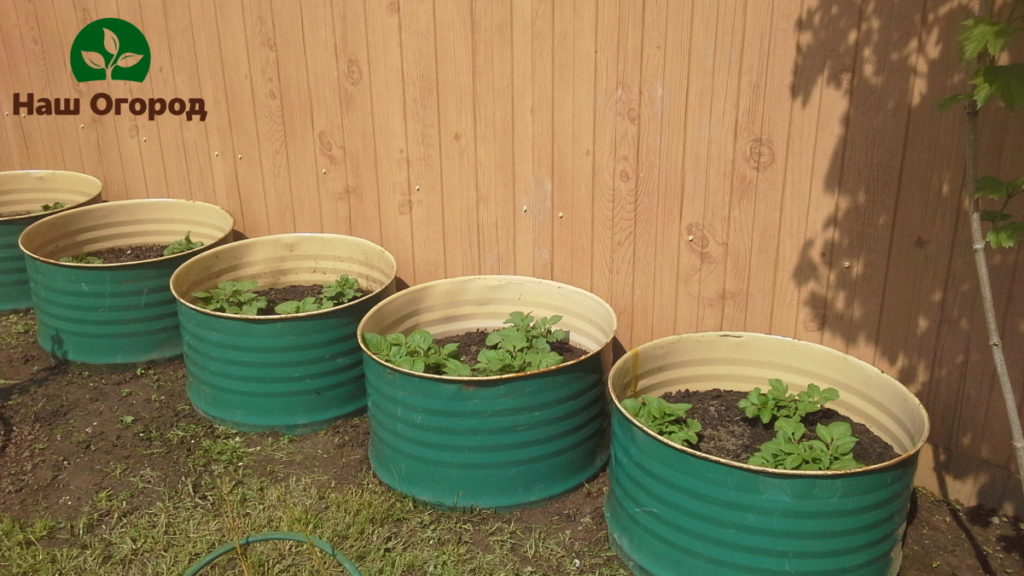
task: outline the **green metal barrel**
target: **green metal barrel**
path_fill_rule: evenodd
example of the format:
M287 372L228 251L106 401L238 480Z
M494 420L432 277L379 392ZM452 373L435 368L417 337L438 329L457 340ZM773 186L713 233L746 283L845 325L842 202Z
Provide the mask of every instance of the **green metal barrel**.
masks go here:
M823 346L776 337L744 333L709 333L670 337L641 346L620 359L609 374L609 388L613 397L610 484L605 510L611 545L635 574L657 576L699 574L708 576L777 575L834 576L896 576L902 559L901 542L906 523L918 453L928 434L928 418L918 400L900 384L864 362ZM841 399L828 405L869 427L902 454L892 461L852 471L838 472L774 471L711 457L666 441L643 427L620 406L621 399L643 394L658 396L671 391L712 389L749 390L777 377L798 389L810 382L839 390Z
M511 276L478 276L442 280L419 285L388 298L369 311L359 327L359 334L403 332L423 327L437 338L473 330L498 328L511 311L531 312L535 317L563 315L559 327L570 331L570 342L591 352L582 358L556 367L519 375L479 378L432 376L408 371L383 363L363 348L371 435L369 455L373 470L382 481L398 491L440 508L485 508L510 509L549 499L575 488L597 473L607 460L608 446L607 399L603 384L616 324L613 310L597 296L577 288L545 280Z
M514 378L477 383L447 382L396 371L371 359L365 364L371 419L370 461L378 477L392 488L426 502L443 507L511 508L548 499L568 491L595 475L607 461L607 406L602 388L601 358L593 356L563 369Z
M274 430L287 434L304 434L317 429L366 406L366 398L361 353L354 333L367 310L394 291L395 259L384 249L365 239L333 234L283 234L244 240L210 251L181 266L171 279L171 289L178 301L178 309L187 375L187 395L197 411L221 425L248 432ZM257 280L259 288L332 283L343 273L356 278L369 295L332 309L287 315L249 316L206 310L197 305L193 293L214 287L222 281Z
M182 353L175 301L168 287L171 274L183 262L194 255L227 240L232 232L233 221L230 215L214 205L184 200L145 199L113 202L89 206L45 218L29 226L20 237L20 246L24 253L37 323L39 345L58 358L87 363L130 363L170 357ZM110 247L155 243L167 244L187 234L194 240L204 242L204 247L185 253L137 262L114 264L80 264L60 262L61 257L95 251Z
M39 170L18 171L0 172L0 310L24 308L31 306L31 293L24 256L18 245L19 236L31 224L47 216L59 213L98 199L102 186L100 181L91 176L74 172Z
M70 266L30 259L27 264L36 316L38 343L52 355L61 359L94 364L139 362L176 356L182 352L174 300L165 286L171 274L184 257L159 262L135 266L102 269Z
M349 306L310 316L261 321L249 317L227 318L213 316L183 305L178 305L187 371L187 395L199 413L221 425L247 432L274 430L287 434L305 434L367 406L360 352L354 333L363 314L380 298L365 298Z

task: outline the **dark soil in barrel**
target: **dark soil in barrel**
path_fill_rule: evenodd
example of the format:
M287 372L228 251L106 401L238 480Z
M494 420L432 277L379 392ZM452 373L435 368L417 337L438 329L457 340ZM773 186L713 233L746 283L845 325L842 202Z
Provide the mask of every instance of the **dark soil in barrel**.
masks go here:
M700 440L694 448L706 454L738 462L745 462L758 450L761 445L774 437L775 433L770 424L764 424L757 418L747 418L737 405L740 400L746 397L746 392L712 389L703 391L683 390L664 395L664 399L674 403L685 403L693 405L685 417L698 420L701 424ZM879 464L897 458L898 454L891 446L862 423L853 420L826 406L821 410L806 415L802 420L807 429L806 440L817 439L815 431L816 425L842 421L849 423L858 441L853 451L854 459L865 465Z
M307 285L294 284L281 287L272 287L253 290L253 292L267 299L267 306L259 311L259 315L272 316L277 314L274 311L274 307L282 303L290 301L300 301L308 297L319 298L323 291L324 286L319 284ZM355 301L365 296L368 292L360 286L358 295L347 303Z
M136 262L164 257L163 251L167 248L168 244L153 244L144 244L113 247L86 253L78 256L91 256L100 259L103 264L114 264Z
M459 360L471 366L476 363L477 356L481 350L487 348L486 339L492 331L486 330L476 330L437 339L436 343L440 346L453 342L458 344ZM563 356L563 363L574 360L586 355L588 351L567 342L555 342L550 344L551 349Z

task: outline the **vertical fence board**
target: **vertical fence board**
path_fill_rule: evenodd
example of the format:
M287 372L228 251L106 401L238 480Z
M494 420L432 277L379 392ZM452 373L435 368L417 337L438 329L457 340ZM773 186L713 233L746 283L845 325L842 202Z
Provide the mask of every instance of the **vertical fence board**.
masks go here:
M436 52L436 19L433 0L407 0L400 4L402 61L404 86L408 156L413 233L413 246L417 283L446 277L447 230L444 224L444 194L441 170L439 99L437 73L438 64Z
M915 152L906 155L899 185L899 196L894 215L895 222L875 350L874 363L896 377L916 393L923 393L940 335L939 322L951 256L963 252L964 246L953 246L953 233L962 207L960 183L963 177L960 149L950 149L947 143L958 139L963 132L962 115L952 112L943 112L931 104L944 94L958 91L957 77L963 75L962 60L957 52L941 53L941 47L934 44L937 38L957 34L953 22L945 22L945 29L935 29L935 24L928 24L917 53L917 68L926 60L936 75L916 77L911 99L919 104L910 112L906 146Z
M687 242L679 248L675 329L680 333L699 331L699 311L703 308L702 301L709 296L701 292L701 274L706 262L712 262L711 246L712 238L703 214L705 200L709 193L708 166L711 160L710 147L712 124L710 111L714 95L708 88L714 69L714 49L716 20L715 9L717 2L703 1L693 3L687 53L688 67L685 107L686 129L682 163L686 168L683 177L683 196L681 206L681 233ZM712 193L726 193L723 189Z
M303 89L308 91L312 113L311 131L299 133L301 137L309 139L314 149L313 157L318 189L320 230L327 232L350 234L352 230L350 201L346 191L347 183L346 156L348 152L344 134L340 80L335 51L336 33L329 3L325 0L315 0L301 4L301 28L305 38L303 59L307 84ZM285 10L293 9L289 5Z
M666 17L665 52L661 149L659 153L660 195L657 204L657 227L655 265L652 288L654 307L651 338L658 338L674 334L677 330L677 310L686 304L680 301L686 297L678 282L680 252L689 249L682 213L683 198L687 191L684 187L687 169L684 159L688 118L686 114L689 67L689 59L673 56L686 53L693 23L691 9L687 4L668 1Z
M382 242L394 254L399 266L399 274L409 285L421 280L414 252L412 229L412 200L409 194L409 160L407 147L405 103L402 64L401 26L398 3L369 2L365 7L368 66L370 80L379 200Z
M188 178L192 172L185 155L184 134L191 126L184 128L181 118L168 114L151 121L146 115L134 116L140 137L140 148L147 163L163 167L163 177L155 186L150 184L150 196L162 198L191 198L191 184ZM130 83L131 96L148 101L160 94L174 94L174 70L175 60L182 66L188 54L172 54L170 35L162 5L140 1L138 4L126 4L121 7L126 20L139 23L140 29L158 39L150 42L150 49L154 62L144 83ZM176 30L175 34L189 34L187 30ZM171 166L182 167L172 171ZM131 8L125 12L125 5ZM195 173L200 174L197 167ZM147 169L147 174L153 170Z
M302 6L286 0L273 0L266 14L273 22L268 31L273 37L273 50L276 62L276 75L268 75L268 79L278 87L268 86L266 95L279 106L284 151L287 162L286 180L279 183L283 190L288 190L295 223L295 230L323 230L321 198L319 184L322 174L317 170L315 144L313 111L307 69L304 63L308 61L301 14ZM333 203L328 203L330 211L336 213Z
M378 165L373 103L368 52L367 19L362 0L345 0L330 3L334 18L336 69L340 76L337 106L341 115L343 128L345 181L343 185L346 199L339 202L344 207L346 200L351 212L350 218L352 234L381 244L393 251L397 251L394 233L386 239L383 234L381 196L377 175ZM412 262L398 260L399 268L404 272L412 269Z
M515 270L513 172L512 137L512 93L511 88L512 66L511 6L508 1L498 2L479 0L472 4L474 48L473 53L474 103L475 107L476 179L479 245L479 271L485 274L510 273Z
M741 48L737 50L740 54L736 120L735 145L732 160L732 169L727 184L729 198L727 224L727 250L723 267L725 282L725 301L722 313L722 326L727 329L745 329L748 310L751 305L750 281L756 212L758 173L751 156L751 147L756 148L763 135L762 130L766 85L764 56L769 52L770 26L764 26L765 22L771 22L771 2L747 2L738 18L743 27ZM767 247L758 246L759 255L769 256Z
M79 124L74 116L58 116L54 119L55 128L60 140L59 145L62 151L64 166L71 170L89 173L94 172L101 163L95 149L84 149L79 144ZM45 93L56 95L60 94L62 99L74 93L71 86L70 66L67 61L66 45L39 41L39 48L44 65L39 71L45 81ZM57 14L64 11L46 3L34 4L36 34L38 39L63 37L63 31ZM74 30L67 38L73 39L78 30Z
M572 147L571 208L568 213L572 250L570 283L585 288L593 287L592 268L594 249L594 209L595 101L595 58L597 35L597 0L576 0L574 8L573 87Z
M0 97L0 136L3 140L0 144L0 169L24 169L32 166L28 154L29 150L20 117L14 114L14 95L25 88L17 86L13 79L14 73L8 57L9 53L4 42L0 39ZM0 3L0 9L6 9L4 5Z
M445 88L439 92L439 123L442 178L441 193L445 234L445 268L447 276L458 276L479 273L478 217L476 197L481 193L476 187L476 149L474 107L474 73L473 58L474 42L471 0L446 0L435 3L435 19L437 26L437 83Z
M221 50L217 14L213 5L203 0L192 0L189 4L190 16L193 21L193 37L196 59L194 92L184 92L204 99L208 113L205 129L207 139L206 162L210 169L213 189L210 200L231 213L237 228L248 229L240 192L240 180L235 167L232 136L232 107L228 103L227 87L220 59ZM250 212L263 210L263 206L253 206L248 208Z
M155 72L159 75L143 84L150 85L152 97L168 100L168 94L188 101L201 93L198 86L197 57L194 51L193 22L186 6L171 7L145 2L141 6L146 29L155 29L159 37L166 38L164 53ZM160 146L168 166L182 166L183 170L167 170L168 187L165 196L211 202L216 202L209 156L206 124L198 118L182 122L182 117L166 113L158 119Z
M634 264L632 283L632 317L631 336L634 341L645 342L652 339L655 310L653 283L656 273L656 261L658 233L657 220L659 207L665 194L661 173L663 166L660 157L663 134L662 128L665 109L665 54L667 14L667 3L660 0L648 0L643 7L643 27L638 109L637 183L635 194L635 237L631 260Z
M799 291L798 308L795 313L795 336L803 340L822 343L828 313L830 268L832 262L838 197L837 172L841 171L841 162L836 161L845 154L845 132L848 121L850 85L856 60L856 36L850 33L860 25L860 8L854 3L836 2L818 4L811 2L804 5L799 27L801 38L792 85L798 108L793 114L798 126L807 126L791 143L790 158L808 158L786 170L794 178L807 175L806 203L805 222L794 222L805 229L798 261L791 269ZM796 205L803 209L803 200L798 197L793 199ZM819 47L826 42L834 48L827 51ZM798 236L794 235L789 246L794 246Z
M744 45L742 15L739 11L740 7L733 3L719 3L713 29L715 36L713 41L714 55L708 81L713 98L710 107L710 139L706 169L708 190L705 199L703 214L705 232L709 241L702 263L700 276L701 306L697 309L699 330L717 330L723 327L724 311L734 297L726 285L726 265L730 248L728 239L731 197L738 192L731 189L732 167L735 150L736 113L738 105L742 49L735 49Z
M157 90L157 97L165 98L168 93L186 99L203 98L204 94L201 86L198 60L207 55L196 51L195 28L201 24L195 21L188 5L171 7L164 5L163 16L167 21L167 31L174 30L174 34L168 33L169 52L174 55L170 62L173 67L173 82L164 94ZM178 124L182 131L182 147L184 154L190 198L221 205L226 209L230 209L227 191L216 186L210 160L212 156L208 132L210 111L207 107L207 121L198 118L182 123L180 117L169 116L166 122ZM222 109L215 112L219 115L225 113Z
M78 145L82 156L82 170L89 175L114 174L121 171L121 167L100 149L100 141L96 124L78 117L71 117L70 121L72 130L76 132ZM70 9L55 9L52 14L53 21L57 24L56 37L65 39L65 44L59 47L69 46L81 28L93 20L90 9L80 10L75 6ZM52 69L66 79L61 88L69 97L78 98L81 109L88 110L90 97L83 88L83 85L76 82L70 72L70 65L67 52L54 47L57 52L56 58L60 65L54 65Z
M139 168L141 175L138 179L127 183L130 197L135 195L131 193L135 182L145 182L146 195L151 198L166 198L170 187L168 178L169 166L181 166L183 161L180 150L174 150L170 145L177 136L180 140L180 131L176 134L169 134L175 130L168 128L168 150L166 156L172 164L165 165L164 143L160 136L160 128L157 123L148 121L145 116L138 116L122 109L122 113L117 118L116 122L123 141L123 150L128 149L133 156L137 150L141 164ZM109 81L106 90L114 99L114 114L117 114L117 98L149 98L153 91L148 85L152 77L161 75L159 69L168 65L150 67L150 77L142 84ZM117 0L117 17L136 23L142 23L141 4L136 0ZM150 41L150 51L165 62L171 56L165 41ZM173 170L170 176L176 186L179 181L177 174L182 170Z
M571 223L566 221L566 216L572 217L573 192L572 188L573 164L574 111L573 86L575 79L573 71L575 56L575 7L572 1L555 1L553 5L552 46L552 98L551 205L552 245L551 249L552 279L562 282L571 282L574 253L572 238Z
M534 178L534 142L533 99L534 95L533 18L531 2L512 0L512 54L513 76L512 92L518 97L513 99L513 133L514 189L515 198L514 223L515 269L519 274L534 275L534 236L532 228L532 218L528 214Z
M619 33L617 64L618 77L615 105L615 134L612 188L613 195L611 232L612 280L610 304L628 320L619 324L619 338L625 341L632 341L633 316L633 290L636 208L639 172L638 165L641 66L643 29L643 0L623 0L619 5L618 25Z
M870 361L873 353L868 342L876 338L889 251L902 157L894 151L901 150L906 128L910 82L897 83L886 80L890 78L905 78L912 65L912 52L905 51L906 32L897 22L912 21L921 15L921 2L903 2L879 7L879 13L868 14L861 22L861 31L874 37L872 45L859 47L858 74L853 78L850 99L850 115L863 120L849 123L839 185L840 197L836 234L836 247L830 272L829 313L826 324L824 343ZM865 112L869 108L880 113L870 115Z
M618 50L619 46L618 5L612 2L599 2L597 6L594 99L595 118L594 123L593 226L592 280L590 290L607 301L611 300L612 292L613 270L618 273L613 261L612 236L613 219L616 118L618 91ZM621 310L617 310L620 328L627 320Z
M286 215L275 212L268 204L266 197L273 186L264 183L264 171L259 167L261 146L257 128L257 112L250 75L250 66L247 36L250 32L246 30L242 2L216 2L216 30L208 26L204 31L211 46L217 41L220 48L219 55L223 62L222 71L227 91L225 101L227 122L218 118L213 131L218 133L220 142L224 145L232 145L230 150L221 150L220 161L234 163L242 205L241 215L244 220L236 224L250 236L262 236L272 232L270 217L276 222L283 220ZM276 223L272 231L280 231L281 225Z
M259 143L257 160L264 179L268 216L272 214L271 230L274 234L298 231L292 180L291 165L299 163L297 159L290 159L286 140L284 110L278 60L279 43L288 39L278 39L274 29L274 14L269 0L262 0L258 2L243 2L243 9L247 32L247 50L250 55L249 70ZM297 216L305 217L304 213Z
M21 102L26 102L29 94L46 95L47 80L38 71L44 64L43 56L38 49L32 50L35 14L33 9L19 10L14 0L9 0L0 5L8 22L0 39L6 52L17 57L11 57L10 76L11 84L21 96ZM64 160L61 148L58 142L59 136L51 122L43 122L35 129L25 129L24 133L29 159L33 168L45 168L51 166L64 166ZM22 107L20 113L22 126L26 125L28 118L37 119L35 115L29 116ZM14 108L14 95L8 95L12 116L20 111ZM41 43L41 39L36 38L36 43Z
M796 37L793 25L799 14L799 4L790 2L774 2L761 22L769 27L763 51L772 55L761 63L764 102L760 107L759 129L738 143L742 160L754 173L753 223L748 277L746 283L744 330L771 334L773 312L776 308L774 287L780 274L788 276L789 270L780 268L779 236L783 233L781 221L783 217L782 199L785 176L785 159L789 157L788 145L792 120L791 111L792 93L789 85L773 80L792 73L791 65L796 53ZM752 25L756 20L748 16L748 22Z
M533 164L532 178L527 184L528 195L526 203L533 241L533 276L550 279L552 275L552 257L553 227L552 223L553 139L554 130L552 125L555 121L553 105L553 6L554 0L532 0L532 104L533 138L532 142Z

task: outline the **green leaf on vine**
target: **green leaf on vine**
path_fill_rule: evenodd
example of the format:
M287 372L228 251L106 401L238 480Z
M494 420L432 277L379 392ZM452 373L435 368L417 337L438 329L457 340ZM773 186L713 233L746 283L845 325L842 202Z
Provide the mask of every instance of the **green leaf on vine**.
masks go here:
M993 19L981 18L970 18L964 22L959 37L962 53L965 59L973 60L986 53L994 57L998 56L1003 50L1007 42L1019 29L1008 22Z
M976 183L975 198L985 197L1005 201L1010 200L1022 192L1024 192L1024 176L1019 177L1012 180L1003 180L990 175L986 175L977 179Z
M968 99L970 95L966 93L961 93L957 94L948 95L939 101L938 108L940 111L944 111Z
M993 65L980 68L972 82L975 86L975 95L979 108L993 96L998 95L1006 107L1012 110L1024 103L1024 63L1016 63L1007 65Z
M988 231L986 235L986 242L994 248L1012 248L1017 246L1022 236L1024 236L1024 222L1017 221L1013 222L1008 222L993 226Z

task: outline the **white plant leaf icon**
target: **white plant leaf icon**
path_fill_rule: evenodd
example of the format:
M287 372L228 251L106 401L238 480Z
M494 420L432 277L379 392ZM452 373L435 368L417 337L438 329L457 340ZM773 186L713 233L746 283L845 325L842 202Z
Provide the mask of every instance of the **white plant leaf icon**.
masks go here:
M129 68L140 62L144 55L126 52L119 56L114 67Z
M88 51L82 51L81 54L86 64L90 67L96 69L106 69L106 63L102 55L96 52Z
M106 28L103 28L104 36L104 46L107 52L114 56L117 55L119 48L119 40L114 32Z

